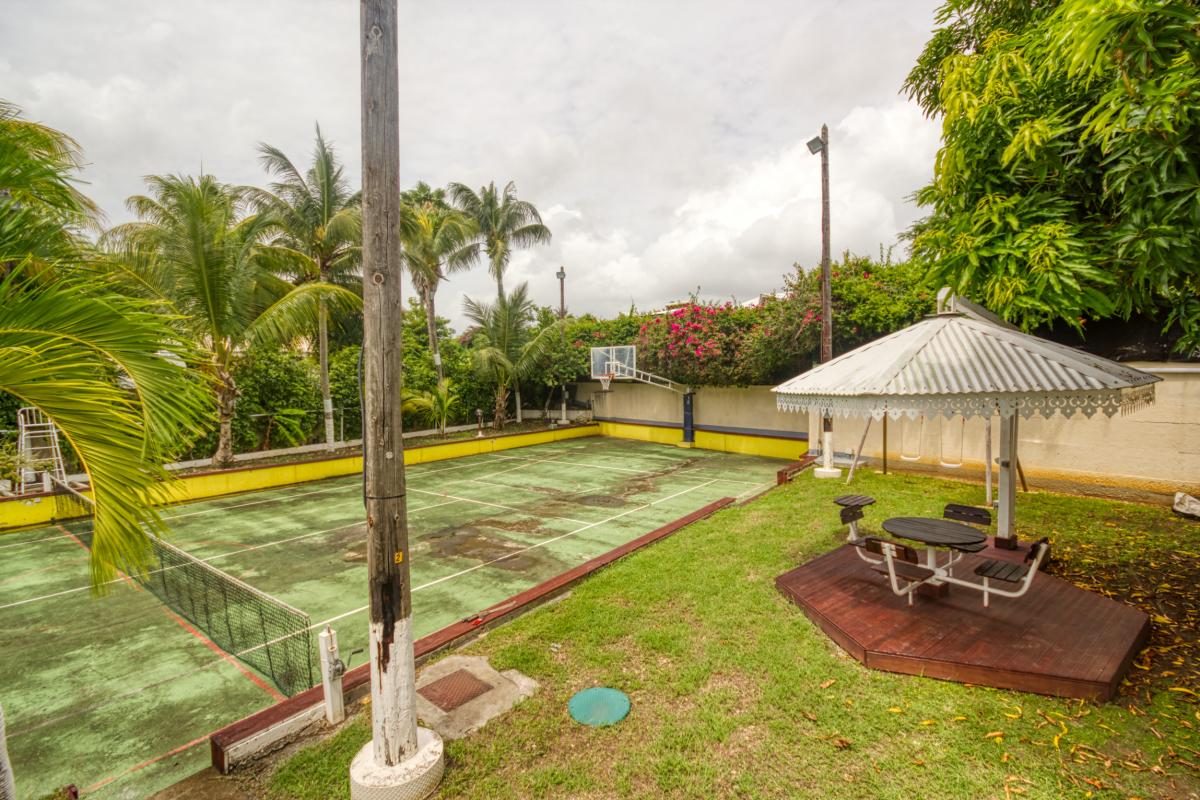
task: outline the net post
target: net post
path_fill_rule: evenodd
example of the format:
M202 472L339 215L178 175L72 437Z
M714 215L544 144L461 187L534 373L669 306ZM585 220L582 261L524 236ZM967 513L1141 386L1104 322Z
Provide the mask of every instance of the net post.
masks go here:
M343 685L344 666L339 657L337 633L328 625L318 636L325 715L327 721L333 726L345 720Z

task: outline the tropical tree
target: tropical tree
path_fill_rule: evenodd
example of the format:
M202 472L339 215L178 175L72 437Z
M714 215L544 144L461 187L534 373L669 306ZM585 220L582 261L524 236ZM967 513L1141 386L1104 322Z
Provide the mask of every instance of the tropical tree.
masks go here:
M95 225L97 208L76 188L74 174L80 163L79 145L66 134L23 118L17 106L0 99L0 275L19 264L27 264L26 271L41 270L55 264L71 266L78 262L83 247L78 233Z
M460 398L450 379L441 379L433 389L419 392L405 392L402 409L405 412L422 414L436 426L440 435L445 435L448 419L452 416Z
M236 353L250 346L287 344L317 328L322 304L334 314L347 313L362 306L360 298L348 289L318 280L293 286L274 271L284 257L265 241L273 232L276 222L265 214L248 213L254 198L245 188L226 185L205 174L198 178L183 176L150 176L147 181L151 194L131 197L127 204L140 220L113 228L103 238L108 257L105 265L111 281L132 293L149 298L175 315L181 334L209 350L205 371L212 380L220 425L214 461L224 465L232 460L231 426L238 392L231 369Z
M479 257L479 243L475 241L476 229L472 219L445 203L443 190L430 190L426 184L420 182L415 189L401 195L406 202L401 209L400 230L404 262L425 314L431 353L439 382L445 378L437 330L435 298L439 284L450 274L470 268Z
M260 214L273 224L270 255L275 259L277 272L295 285L316 282L341 286L361 293L361 214L358 193L352 192L331 144L324 139L318 124L311 165L303 173L279 148L263 143L259 145L260 161L268 173L275 178L268 191L251 190L251 196ZM317 298L317 345L326 446L332 446L336 439L329 379L329 339L330 309L322 298Z
M451 201L474 222L489 263L489 272L496 281L498 303L505 297L503 278L509 264L513 248L548 243L552 237L550 231L543 223L540 214L532 203L516 198L516 184L510 181L501 192L492 181L477 192L460 183L451 183L448 188Z
M527 284L522 283L509 295L500 295L494 303L477 302L468 297L464 299L464 313L477 327L473 340L473 357L476 369L496 386L494 410L494 426L499 430L503 430L510 391L516 394L517 422L521 422L520 380L536 368L539 358L551 343L561 338L562 320L548 325L531 337L529 327L536 313L536 307L528 297Z
M0 102L0 394L17 398L20 404L39 408L59 429L86 471L96 507L90 561L92 583L99 591L115 576L117 568L144 569L150 549L149 534L163 530L152 504L161 498L167 476L162 465L199 432L207 411L207 392L184 364L196 356L158 311L144 302L114 294L78 267L87 256L76 229L93 223L94 206L73 187L80 152L72 139L52 129L22 122L13 106ZM4 739L3 714L0 710L0 799L17 797Z
M914 256L925 264L934 284L947 284L1027 328L1060 320L1081 331L1088 318L1142 314L1180 327L1179 349L1200 347L1200 170L1195 155L1200 149L1200 9L1194 0L1129 1L1123 0L1051 0L1039 3L951 0L938 11L939 25L904 86L929 114L942 117L942 142L932 182L917 193L918 201L931 213L910 230Z

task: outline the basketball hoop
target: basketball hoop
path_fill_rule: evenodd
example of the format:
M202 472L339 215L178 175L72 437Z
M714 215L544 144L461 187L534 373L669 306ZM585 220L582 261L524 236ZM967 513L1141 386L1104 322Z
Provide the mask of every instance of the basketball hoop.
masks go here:
M609 392L612 379L614 378L614 374L610 372L604 375L599 376L599 380L601 384L601 392Z

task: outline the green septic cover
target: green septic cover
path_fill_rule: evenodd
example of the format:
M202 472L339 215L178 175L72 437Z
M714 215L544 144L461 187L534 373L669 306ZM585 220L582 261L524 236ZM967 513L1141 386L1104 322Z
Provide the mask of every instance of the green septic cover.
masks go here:
M618 690L604 687L595 687L580 691L571 698L568 704L568 710L572 718L579 723L592 726L608 726L618 723L628 715L631 707L630 701L626 694Z

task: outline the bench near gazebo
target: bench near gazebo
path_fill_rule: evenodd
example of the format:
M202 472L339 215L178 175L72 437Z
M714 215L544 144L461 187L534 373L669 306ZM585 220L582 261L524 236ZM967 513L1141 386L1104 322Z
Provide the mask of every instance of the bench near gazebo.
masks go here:
M1147 614L1042 572L1050 547L1036 530L1024 545L1016 540L1015 507L1018 425L1021 417L1128 413L1153 401L1156 376L1023 333L971 305L950 299L946 310L821 365L775 388L780 409L876 419L944 415L1000 417L999 480L996 537L985 537L992 510L948 505L943 519L888 518L887 497L846 496L829 517L847 525L850 542L777 577L776 586L834 641L863 664L877 669L1046 694L1104 701L1111 698L1151 629ZM858 525L867 513L887 535L862 536ZM922 554L908 541L926 545Z

